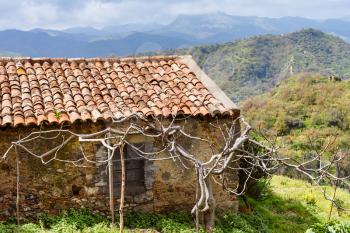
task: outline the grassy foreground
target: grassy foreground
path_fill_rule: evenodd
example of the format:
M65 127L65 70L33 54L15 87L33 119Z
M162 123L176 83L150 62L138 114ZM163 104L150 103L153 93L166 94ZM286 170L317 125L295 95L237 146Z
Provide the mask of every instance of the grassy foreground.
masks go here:
M292 179L282 176L274 176L271 183L273 192L278 196L286 200L290 200L297 201L301 203L309 209L320 222L324 222L328 220L331 207L331 202L325 199L323 191L324 189L328 195L332 197L333 196L334 188L327 186L317 187L310 184L304 181L300 180ZM342 189L337 189L335 198L337 205L345 209L350 209L350 193ZM335 220L347 222L350 222L350 212L334 207L331 216L331 220Z
M227 212L223 213L219 212L217 214L216 228L214 232L219 233L223 232L242 233L256 233L260 232L275 233L296 233L300 232L317 233L327 232L344 233L350 232L350 226L338 225L334 222L326 226L321 225L328 221L330 205L323 197L321 190L311 185L304 181L296 180L281 176L274 176L271 181L270 186L270 190L259 201L248 197L248 202L251 207L252 211L247 211L245 204L241 203L241 209L245 209L244 213L237 214ZM63 213L59 216L53 216L41 215L36 222L25 224L18 229L16 225L10 222L6 223L0 223L0 233L10 233L15 232L32 233L36 232L49 233L73 233L77 232L86 233L106 233L117 232L118 228L110 229L108 220L98 215L93 214L86 210L71 210ZM126 217L125 222L127 228L126 232L194 232L194 224L191 216L186 213L177 212L166 215L162 215L146 213L128 213ZM332 220L340 221L343 223L350 222L350 214L334 208L332 216ZM338 202L345 207L350 208L350 204L345 203L350 201L350 194L342 190L338 190L337 193ZM315 230L308 230L312 225ZM330 191L331 187L324 187Z

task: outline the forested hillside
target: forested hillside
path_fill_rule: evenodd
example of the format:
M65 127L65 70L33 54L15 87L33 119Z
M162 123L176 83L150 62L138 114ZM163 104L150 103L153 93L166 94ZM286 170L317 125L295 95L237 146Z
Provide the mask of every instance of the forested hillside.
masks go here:
M207 72L210 77L214 79L231 98L237 102L249 97L268 91L282 80L295 73L304 72L316 72L328 75L332 74L344 78L350 77L350 45L342 40L338 38L313 29L306 29L301 31L285 35L277 36L269 35L254 37L236 42L219 45L205 46L201 46L190 49L168 51L165 53L192 54L201 67Z
M284 156L301 157L306 156L316 150L320 151L329 143L325 155L330 155L336 153L341 149L348 152L350 144L350 81L330 81L329 78L318 75L310 74L300 74L287 79L272 91L268 93L248 99L241 104L241 108L244 115L254 128L259 129L272 140L276 139L276 144L280 147L280 151Z

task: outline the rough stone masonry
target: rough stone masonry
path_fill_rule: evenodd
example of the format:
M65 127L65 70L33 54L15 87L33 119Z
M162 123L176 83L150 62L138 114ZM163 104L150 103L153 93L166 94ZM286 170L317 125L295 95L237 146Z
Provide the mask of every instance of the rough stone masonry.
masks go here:
M108 215L109 211L108 184L107 165L89 165L89 167L77 167L66 163L55 161L45 165L38 159L19 149L20 169L20 218L31 218L42 212L56 214L65 209L74 208L89 208L95 212ZM164 161L144 161L143 180L144 189L139 193L126 195L126 208L132 210L154 212L164 212L176 209L183 209L188 210L193 207L195 200L196 181L194 169L187 169L171 160ZM16 215L16 161L15 156L13 152L7 160L0 163L0 220L5 220ZM39 128L28 128L24 127L12 128L0 129L0 154L3 154L13 141ZM188 119L186 128L194 135L214 139L218 138L217 132L208 127L208 121L204 119ZM235 211L237 207L236 198L224 192L219 185L214 185L214 191L216 200L219 208L230 208ZM106 127L102 121L96 124L82 123L70 126L71 131L89 133L98 131ZM106 150L99 144L89 143L83 145L86 154L100 158L106 158ZM60 154L61 158L74 158L81 153L78 142L74 141L64 147ZM186 141L182 143L192 152L204 157L210 154L209 149L195 142ZM148 150L157 149L157 143L139 135L131 136L129 141L133 143L146 143ZM53 146L54 142L39 140L31 146L35 152L42 153L47 151ZM236 179L230 182L238 183L238 175L232 174ZM116 210L118 203L118 192L115 196ZM158 156L168 157L167 153Z

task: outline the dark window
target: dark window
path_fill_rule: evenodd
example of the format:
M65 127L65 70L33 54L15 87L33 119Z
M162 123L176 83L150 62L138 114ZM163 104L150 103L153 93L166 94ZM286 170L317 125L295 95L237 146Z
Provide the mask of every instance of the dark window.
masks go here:
M125 190L126 194L133 195L145 192L145 159L139 156L137 152L130 146L126 145L124 148L124 154L126 161L125 160L126 170L126 180L125 182L126 188ZM113 167L113 176L115 196L120 196L121 178L121 168L120 155L119 151L116 151L114 156ZM134 144L133 146L138 148L138 149L145 152L145 144Z

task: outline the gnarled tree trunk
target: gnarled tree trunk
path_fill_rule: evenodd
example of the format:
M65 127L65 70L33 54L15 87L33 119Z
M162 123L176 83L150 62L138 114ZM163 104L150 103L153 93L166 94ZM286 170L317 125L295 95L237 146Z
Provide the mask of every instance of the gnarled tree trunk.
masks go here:
M212 178L210 174L205 181L208 189L209 195L208 203L209 207L209 209L203 213L204 224L206 232L212 232L215 225L215 216L216 202L214 196L213 197Z

